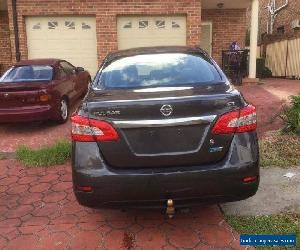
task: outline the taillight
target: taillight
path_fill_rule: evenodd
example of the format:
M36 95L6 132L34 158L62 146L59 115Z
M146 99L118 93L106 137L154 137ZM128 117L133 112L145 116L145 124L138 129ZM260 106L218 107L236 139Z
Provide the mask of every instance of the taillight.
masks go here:
M249 105L241 109L230 112L223 115L218 119L213 128L212 131L213 134L222 134L239 133L248 132L256 130L257 125L256 114L256 109L253 105Z
M112 125L104 121L102 121L91 119L77 115L75 115L71 117L72 125L72 130L71 134L73 142L74 141L88 142L99 141L115 141L119 139L118 133L117 132L112 126Z
M42 94L38 96L30 97L26 98L26 102L28 103L32 103L47 102L51 100L51 95L47 94Z
M43 102L47 102L50 101L51 97L51 96L47 94L43 94L39 96L39 101Z

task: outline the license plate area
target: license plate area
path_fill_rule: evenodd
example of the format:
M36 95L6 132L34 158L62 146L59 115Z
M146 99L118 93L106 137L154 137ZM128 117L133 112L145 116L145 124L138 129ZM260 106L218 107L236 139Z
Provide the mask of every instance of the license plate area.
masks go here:
M126 141L133 152L137 155L152 155L161 154L184 153L196 151L200 149L206 129L207 125L198 125L185 126L167 127L157 127L137 128L133 128L123 129L122 132L124 135Z

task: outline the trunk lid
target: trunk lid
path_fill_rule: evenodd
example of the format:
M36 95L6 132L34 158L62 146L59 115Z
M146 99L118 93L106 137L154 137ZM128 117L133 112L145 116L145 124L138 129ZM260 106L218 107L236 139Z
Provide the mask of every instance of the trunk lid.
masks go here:
M167 88L156 88L136 90L93 91L87 99L90 118L108 121L115 127L119 134L120 138L117 142L98 142L99 148L105 160L110 166L120 168L183 166L198 165L218 161L225 156L232 139L232 135L225 135L213 136L209 131L219 115L237 108L243 105L243 101L237 91L228 91L228 86L224 84L210 86Z
M15 108L27 106L31 105L36 102L35 100L39 97L42 92L42 90L46 88L46 83L34 82L36 83L0 83L0 108L8 109L9 108Z

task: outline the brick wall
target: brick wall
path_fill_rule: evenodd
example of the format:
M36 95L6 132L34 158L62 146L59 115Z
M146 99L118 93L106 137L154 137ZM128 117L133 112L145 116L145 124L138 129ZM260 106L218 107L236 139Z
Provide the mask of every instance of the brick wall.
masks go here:
M0 76L11 64L11 52L9 31L8 18L7 12L3 11L0 11Z
M219 63L221 63L222 57L222 50L226 50L229 49L229 46L232 41L237 41L240 47L244 48L245 44L246 32L247 28L246 17L246 9L221 9L223 10L216 9L210 10L212 9L203 9L202 12L202 21L212 21L213 37L212 46L213 56L215 60Z
M300 37L300 29L296 30L292 29L291 24L291 22L295 20L296 19L300 19L300 1L298 0L290 0L288 6L280 12L279 13L275 20L274 27L274 32L272 36L268 36L266 40L269 41L273 41L280 40L293 37ZM259 15L260 19L260 35L266 33L267 31L267 24L269 17L266 7L268 4L269 0L260 0L260 11ZM283 26L284 26L285 30L285 34L277 34L277 28ZM281 6L286 1L284 0L277 0L276 2L277 6Z
M170 15L183 14L187 16L187 45L200 45L201 21L201 0L112 0L67 0L63 1L51 0L18 0L17 3L18 20L20 37L20 44L21 58L26 60L27 56L25 21L25 16L46 15L92 15L96 17L97 27L96 26L97 38L97 48L99 61L101 61L107 53L117 49L117 15L143 15L147 14L152 15ZM12 20L11 15L11 1L8 1L8 8L10 15L10 20ZM12 21L10 21L10 27L13 31ZM13 32L11 32L11 39L13 42Z

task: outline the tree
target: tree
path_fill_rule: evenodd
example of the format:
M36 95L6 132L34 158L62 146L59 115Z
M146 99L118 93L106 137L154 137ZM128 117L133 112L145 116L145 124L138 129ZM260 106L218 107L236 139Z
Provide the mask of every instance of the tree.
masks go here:
M267 7L270 17L270 19L268 23L267 24L267 30L268 34L273 34L275 20L280 11L287 7L289 3L289 0L285 0L285 4L279 7L276 7L276 0L269 0L269 5L268 3Z

